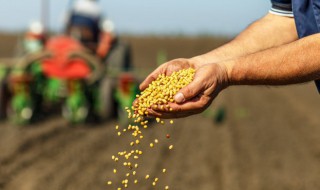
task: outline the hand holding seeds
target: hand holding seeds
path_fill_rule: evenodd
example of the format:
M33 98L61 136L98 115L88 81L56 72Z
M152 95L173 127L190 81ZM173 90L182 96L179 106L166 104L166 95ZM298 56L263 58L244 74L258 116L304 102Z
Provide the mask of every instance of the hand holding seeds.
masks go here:
M226 67L222 64L201 64L193 62L187 59L178 59L166 63L160 66L145 79L140 86L140 89L143 90L147 88L158 76L162 75L166 76L170 75L174 72L180 70L190 68L190 67L195 69L195 73L193 81L189 84L185 86L175 94L173 102L169 102L170 110L164 109L159 106L152 107L152 108L147 110L149 114L156 117L165 118L178 118L185 117L196 114L200 113L205 110L222 90L228 86L228 75ZM171 84L175 84L174 82Z

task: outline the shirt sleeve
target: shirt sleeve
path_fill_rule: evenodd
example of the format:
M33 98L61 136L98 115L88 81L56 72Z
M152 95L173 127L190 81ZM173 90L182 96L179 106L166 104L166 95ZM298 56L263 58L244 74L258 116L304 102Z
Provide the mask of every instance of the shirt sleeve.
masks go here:
M293 17L292 4L291 0L271 0L272 6L269 12L272 14L283 16L289 17Z

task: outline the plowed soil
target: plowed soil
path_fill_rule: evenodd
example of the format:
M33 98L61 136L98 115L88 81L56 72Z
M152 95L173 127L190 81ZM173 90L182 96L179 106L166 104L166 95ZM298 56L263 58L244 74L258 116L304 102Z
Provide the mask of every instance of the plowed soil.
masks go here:
M159 177L159 182L156 187L152 187L151 182L142 180L138 185L129 185L128 189L137 190L164 189L165 184L176 190L320 190L320 97L317 92L314 85L310 83L304 85L274 88L256 87L232 87L221 94L205 114L183 119L176 120L174 124L163 127L154 126L146 130L145 139L146 145L156 137L161 141L154 151L147 146L141 148L147 153L139 171L139 175L149 174L153 177ZM17 127L4 120L0 125L0 190L80 190L117 189L106 185L107 180L119 181L112 172L114 165L111 156L126 147L131 137L127 135L120 137L116 136L114 127L118 121L112 121L96 125L71 127L57 114L31 126ZM165 49L169 54L169 58L180 57L188 57L208 50L223 42L212 38L172 39L162 38L128 37L124 39L128 41L133 45L136 66L155 68L155 53L160 49ZM225 119L220 124L214 121L215 112L222 107L225 112ZM168 144L174 144L173 152L167 150ZM165 175L160 172L163 167L168 169ZM164 137L168 133L172 134L169 140Z

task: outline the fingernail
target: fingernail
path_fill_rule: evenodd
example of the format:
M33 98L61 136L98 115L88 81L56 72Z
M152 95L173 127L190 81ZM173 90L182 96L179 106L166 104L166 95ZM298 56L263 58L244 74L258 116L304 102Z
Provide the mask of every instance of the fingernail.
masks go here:
M183 103L185 100L184 95L181 93L177 93L179 94L176 94L174 98L177 103Z

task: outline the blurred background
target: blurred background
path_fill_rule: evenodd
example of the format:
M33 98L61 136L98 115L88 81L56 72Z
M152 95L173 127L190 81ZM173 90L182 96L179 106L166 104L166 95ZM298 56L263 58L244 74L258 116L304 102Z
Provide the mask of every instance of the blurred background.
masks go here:
M124 107L130 106L138 91L138 86L145 76L159 65L171 59L182 57L188 58L209 51L226 43L251 23L267 13L271 5L269 1L256 1L252 0L234 1L200 0L196 1L142 0L131 1L57 0L36 0L22 1L12 0L3 2L0 11L0 190L60 190L116 189L116 184L121 183L122 177L113 174L114 163L111 159L112 155L129 148L130 135L117 136L113 126L120 124L121 129L129 124ZM128 189L163 189L168 184L172 189L227 190L272 190L276 189L305 190L320 190L320 120L318 114L320 105L319 96L313 83L283 87L232 87L224 91L204 113L187 118L176 120L173 126L157 127L156 123L150 124L151 128L145 131L145 141L140 148L146 153L141 161L138 176L142 177L147 174L159 178L158 186L153 187L150 181L141 181L137 186L130 185ZM156 137L160 142L156 149L150 150L147 145ZM166 148L170 143L176 146L170 154ZM115 186L106 186L107 180L112 180ZM167 173L162 175L161 168L167 168ZM166 140L166 134L170 134L171 138Z

